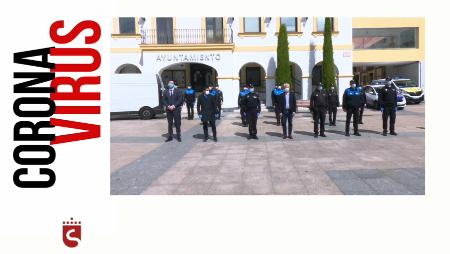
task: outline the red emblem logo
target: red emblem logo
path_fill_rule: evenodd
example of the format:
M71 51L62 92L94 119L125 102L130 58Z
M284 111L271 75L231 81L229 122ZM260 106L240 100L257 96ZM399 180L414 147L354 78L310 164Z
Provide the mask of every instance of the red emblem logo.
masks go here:
M70 221L64 221L63 224L63 240L64 244L68 247L73 248L77 246L81 240L81 222L79 221L73 221L73 218L70 218Z

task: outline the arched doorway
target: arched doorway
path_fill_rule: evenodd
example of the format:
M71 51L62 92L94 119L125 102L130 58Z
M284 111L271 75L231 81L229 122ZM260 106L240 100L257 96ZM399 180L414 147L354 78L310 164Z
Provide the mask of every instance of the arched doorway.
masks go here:
M291 80L292 78L291 85L291 90L296 93L296 98L300 99L301 98L302 98L302 89L303 84L302 80L303 74L302 76L302 71L299 65L293 62L290 62L291 72Z
M316 64L312 70L312 85L311 90L310 92L314 91L319 85L320 82L322 82L323 76L323 62L320 62ZM337 87L339 87L339 79L338 77L339 73L338 69L335 64L336 82Z
M180 88L185 88L187 85L191 85L193 89L197 92L201 91L206 87L210 85L217 85L217 70L212 67L208 65L197 63L178 63L166 67L160 70L161 79L165 85L170 81L174 81L176 85Z
M239 73L240 83L240 87L241 89L246 85L250 84L254 86L256 94L257 93L258 93L262 102L265 102L266 98L266 93L265 95L266 87L266 72L264 68L259 64L257 63L247 63L241 67Z
M132 64L122 64L115 70L115 74L139 74L143 73L141 71L136 65Z

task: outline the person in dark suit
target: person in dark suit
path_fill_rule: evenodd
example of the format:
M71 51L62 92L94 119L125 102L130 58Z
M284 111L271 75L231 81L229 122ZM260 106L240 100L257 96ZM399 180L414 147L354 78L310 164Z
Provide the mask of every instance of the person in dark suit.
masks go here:
M289 87L290 87L288 83L284 83L284 93L280 95L279 96L279 105L282 115L282 117L283 139L290 138L288 139L293 139L292 134L292 120L295 115L297 111L297 103L295 95L295 93L290 93L289 91Z
M217 142L216 127L215 121L219 116L219 111L217 99L209 93L209 89L205 88L204 92L198 96L197 101L197 112L199 117L203 124L204 137L203 141L206 142L209 137L208 132L208 122L212 129L214 142Z
M167 142L173 140L173 124L175 124L177 135L176 140L181 143L181 109L183 105L183 96L182 92L178 89L174 87L174 82L169 80L168 85L168 89L165 90L163 94L163 104L166 110L166 114L168 123L168 130L169 136L166 141Z
M184 100L185 100L188 113L188 120L193 120L194 116L194 112L195 96L195 92L191 87L189 84L186 90L185 89Z

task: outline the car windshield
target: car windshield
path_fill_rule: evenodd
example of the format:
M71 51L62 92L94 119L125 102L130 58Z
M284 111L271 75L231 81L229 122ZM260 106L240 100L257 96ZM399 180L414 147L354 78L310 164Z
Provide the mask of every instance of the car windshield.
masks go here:
M395 83L398 87L403 88L414 87L418 87L418 85L414 82L410 80L397 80L399 81L395 81Z

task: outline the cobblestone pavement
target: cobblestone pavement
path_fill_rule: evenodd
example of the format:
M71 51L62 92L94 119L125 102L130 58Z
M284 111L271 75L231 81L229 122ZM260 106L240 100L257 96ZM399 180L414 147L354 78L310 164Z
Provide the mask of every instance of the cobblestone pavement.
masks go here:
M408 105L405 110L398 111L396 129L399 136L381 136L381 113L372 109L365 109L364 124L360 125L361 137L344 135L345 117L343 110L338 111L337 126L326 126L326 138L313 138L311 115L306 111L297 113L294 120L294 140L283 140L281 126L276 126L274 112L263 112L258 121L258 132L259 140L247 140L247 128L241 127L239 113L232 112L224 114L223 120L217 121L218 142L203 142L203 132L199 120L187 120L184 111L182 122L182 143L175 141L165 143L168 123L164 117L145 121L137 119L111 120L111 195L148 194L288 194L357 194L368 195L379 194L424 195L425 189L425 104Z

